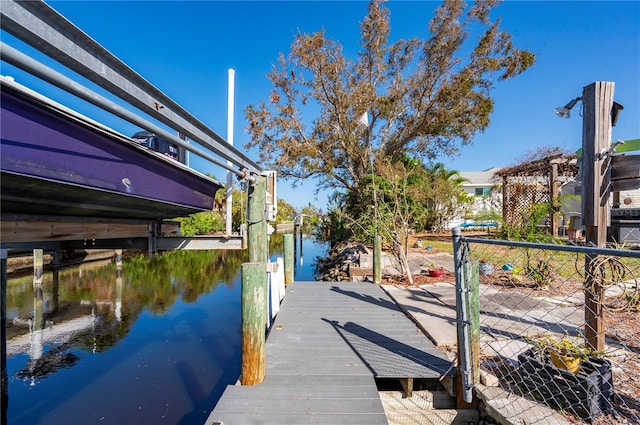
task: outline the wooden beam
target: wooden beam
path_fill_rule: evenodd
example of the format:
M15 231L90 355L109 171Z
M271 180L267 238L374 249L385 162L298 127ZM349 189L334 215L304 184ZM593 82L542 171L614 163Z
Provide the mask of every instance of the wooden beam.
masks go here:
M633 190L640 188L640 155L617 155L611 157L611 189L615 192Z
M552 161L551 165L551 169L549 181L550 195L550 202L553 203L557 201L559 191L558 174L558 164ZM558 215L553 212L550 213L550 218L552 234L554 237L558 237Z
M616 180L611 182L611 189L613 192L628 191L638 189L640 189L640 178L633 178L635 179L630 179Z
M508 223L511 218L512 217L508 217L509 205L510 200L508 198L508 177L503 175L502 180L502 217L504 223Z
M613 104L614 82L596 82L584 87L582 96L583 110L582 170L583 175L582 194L582 217L586 230L585 235L587 243L601 248L606 245L607 228L610 223L610 209L607 201L611 190L610 180L611 176L610 158L603 158L598 154L608 150L611 145L611 111ZM603 319L604 311L603 307L604 289L596 277L594 266L597 256L585 255L585 336L587 344L597 350L605 350L605 336Z
M6 249L0 249L0 313L1 317L0 324L0 408L0 423L7 424L8 388L7 359L7 282L7 265L8 253Z
M402 398L411 398L413 394L413 378L409 377L410 378L401 378L400 381L403 391Z
M113 225L106 223L97 224L77 223L35 222L2 222L1 238L4 243L26 242L37 241L56 241L90 239L120 238L137 237L146 237L148 233L147 225Z
M265 176L259 175L254 183L251 184L248 193L248 250L249 262L267 262L268 256L267 229L266 204L266 180Z
M381 284L382 280L381 266L382 262L382 247L381 236L375 234L374 238L373 267L373 276L374 284Z
M3 244L11 243L34 242L44 241L48 242L55 241L88 240L147 237L149 233L147 221L137 222L116 222L107 221L103 222L81 221L62 221L46 219L36 221L28 220L5 220L4 216L0 224L0 239ZM165 222L162 226L162 234L167 236L174 235L179 235L179 223Z

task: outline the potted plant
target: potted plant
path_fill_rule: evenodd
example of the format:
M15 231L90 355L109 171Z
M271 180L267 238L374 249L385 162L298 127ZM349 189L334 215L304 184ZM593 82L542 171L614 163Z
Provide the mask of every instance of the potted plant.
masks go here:
M442 277L444 274L444 268L430 261L428 267L426 271L429 276L432 277Z
M533 346L518 355L519 370L524 390L533 397L541 397L543 402L553 408L560 409L590 422L604 412L610 411L614 394L611 362L605 358L604 353L591 348L578 339L565 334L563 337L547 334L523 339Z
M538 352L541 358L545 358L547 353L554 367L576 373L580 370L581 362L591 357L600 355L601 353L589 347L585 343L580 343L573 338L566 334L560 338L549 334L546 334L532 338L525 338L526 341L533 345Z
M441 267L437 267L439 268L429 268L428 272L430 277L442 277L444 274L444 269Z

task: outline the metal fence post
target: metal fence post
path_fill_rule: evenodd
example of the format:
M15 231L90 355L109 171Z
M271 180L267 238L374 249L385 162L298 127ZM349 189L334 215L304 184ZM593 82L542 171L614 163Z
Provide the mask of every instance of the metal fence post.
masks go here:
M464 262L462 248L462 239L460 227L457 227L452 230L454 251L454 261L456 288L456 302L457 336L458 369L457 380L457 404L458 408L462 408L466 407L473 402L473 396L470 373L471 367L470 352L468 309L468 300L469 292L464 278Z
M468 317L470 329L470 349L471 379L470 383L474 385L480 383L480 354L481 350L480 343L480 324L479 273L479 263L476 261L466 261L464 264L465 275L465 286L468 290Z

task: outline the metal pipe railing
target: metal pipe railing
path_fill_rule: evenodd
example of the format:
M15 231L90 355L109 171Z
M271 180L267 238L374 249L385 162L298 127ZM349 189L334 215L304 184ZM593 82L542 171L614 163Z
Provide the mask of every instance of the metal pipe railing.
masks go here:
M209 161L234 173L242 178L247 177L246 172L235 168L193 145L188 143L158 126L97 93L85 87L60 73L35 60L0 41L0 59L15 66L84 100L129 122L139 126ZM2 79L2 84L18 85ZM41 96L36 93L31 93L35 96ZM26 89L21 87L22 91Z
M229 145L224 139L193 116L82 31L45 3L41 1L20 2L12 0L3 2L0 12L0 28L11 34L82 76L120 98L139 110L181 133L242 169L246 169L253 174L263 172L262 168L243 153Z
M640 258L640 251L620 249L602 248L586 246L569 245L561 244L546 244L493 239L467 237L461 236L461 240L465 242L483 244L497 245L546 250L551 250L567 252L579 253L597 255L610 255L622 257L636 258Z

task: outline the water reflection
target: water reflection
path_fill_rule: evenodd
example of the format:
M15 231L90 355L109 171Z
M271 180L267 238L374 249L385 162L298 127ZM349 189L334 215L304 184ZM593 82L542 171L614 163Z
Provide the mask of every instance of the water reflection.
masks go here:
M120 267L112 261L87 264L59 271L12 279L7 282L7 374L9 378L7 424L41 424L202 424L226 387L236 382L240 372L240 265L247 260L246 251L177 251L153 258L135 257L126 259ZM305 239L305 254L309 260L324 254L324 246ZM313 261L306 261L296 273L297 280L313 280ZM273 238L272 257L282 256L281 238Z
M153 258L137 257L129 259L119 268L111 261L87 264L58 272L9 280L7 286L7 368L9 379L8 424L37 423L158 423L202 423L226 385L235 382L239 373L239 267L246 259L246 252L175 252Z

